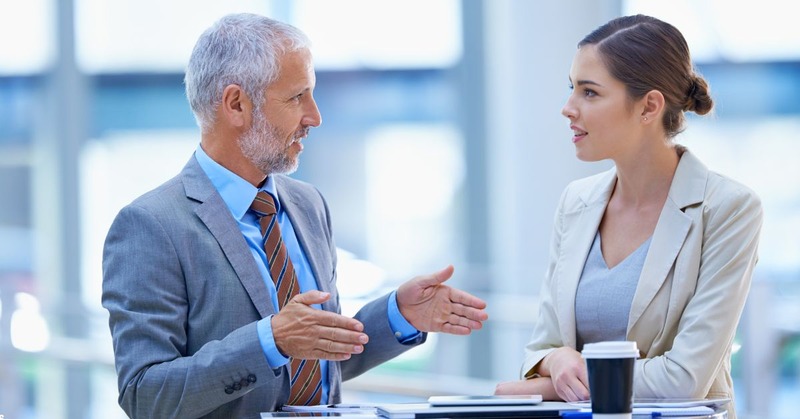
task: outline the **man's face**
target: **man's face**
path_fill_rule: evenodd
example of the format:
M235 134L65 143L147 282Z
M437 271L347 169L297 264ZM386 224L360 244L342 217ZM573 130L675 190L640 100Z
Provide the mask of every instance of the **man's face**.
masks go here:
M321 125L321 116L313 97L313 90L316 82L310 51L305 48L292 52L285 53L279 60L279 74L277 79L267 87L264 104L256 105L253 112L253 122L251 127L239 140L240 147L244 155L260 170L266 175L277 173L291 173L297 169L299 162L299 156L303 149L301 140L307 136L310 128Z

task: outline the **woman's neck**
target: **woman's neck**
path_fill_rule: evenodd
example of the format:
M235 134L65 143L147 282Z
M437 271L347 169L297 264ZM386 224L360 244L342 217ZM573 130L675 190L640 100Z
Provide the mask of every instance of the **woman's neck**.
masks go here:
M615 161L617 172L617 181L612 196L625 206L642 207L654 204L661 206L666 199L680 158L676 147L672 142L665 143L652 148L641 150L625 160Z

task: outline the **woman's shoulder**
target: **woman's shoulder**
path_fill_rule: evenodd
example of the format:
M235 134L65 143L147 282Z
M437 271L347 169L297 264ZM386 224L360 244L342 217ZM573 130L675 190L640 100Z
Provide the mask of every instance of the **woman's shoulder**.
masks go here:
M718 228L727 228L732 223L751 226L753 231L757 231L763 223L763 208L760 198L754 191L744 184L725 175L709 170L702 207L702 211L707 230L712 231Z
M673 187L682 188L695 192L688 192L691 199L702 199L706 205L730 200L743 201L751 201L760 204L760 199L754 191L739 181L708 168L700 158L685 147L678 145L681 159L673 181ZM702 196L695 195L698 191Z
M749 205L761 206L761 200L757 193L749 187L739 181L709 169L706 185L705 198L706 203L726 203L738 205Z

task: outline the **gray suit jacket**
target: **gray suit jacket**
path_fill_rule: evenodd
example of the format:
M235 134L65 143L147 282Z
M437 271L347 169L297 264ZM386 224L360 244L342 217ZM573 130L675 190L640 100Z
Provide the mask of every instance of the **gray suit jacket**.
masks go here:
M146 418L197 417L203 416L224 418L257 417L261 411L276 411L289 398L288 367L273 369L268 365L257 336L256 321L275 313L267 289L235 220L222 199L193 156L179 175L122 209L112 224L105 243L103 261L103 305L109 312L120 396L119 403L129 416ZM323 305L323 309L339 313L340 309L336 285L336 256L328 209L322 196L313 186L284 176L275 176L281 202L296 230L298 239L309 260L320 290L332 293L331 299ZM364 325L370 340L363 353L343 362L329 362L330 403L340 402L342 380L352 378L424 341L424 334L410 345L399 344L388 325L386 295L364 306L356 316Z
M730 358L732 341L746 300L755 266L763 213L759 197L745 186L709 170L690 152L684 151L672 181L668 197L655 228L631 306L627 329L627 340L636 341L641 354L635 365L635 396L640 398L669 397L677 398L726 397L733 399ZM549 266L542 286L539 314L521 371L522 377L531 377L535 366L551 351L562 346L576 348L575 295L585 261L616 182L616 170L612 170L574 182L565 189L556 217ZM735 413L731 410L728 417L735 419Z

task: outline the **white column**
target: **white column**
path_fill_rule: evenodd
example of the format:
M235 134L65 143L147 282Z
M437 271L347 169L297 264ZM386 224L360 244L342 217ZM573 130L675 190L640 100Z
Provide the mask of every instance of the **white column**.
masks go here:
M33 225L36 236L34 267L46 320L50 328L51 341L88 338L88 323L86 311L81 301L80 230L78 167L81 148L87 136L88 129L90 85L76 63L75 14L75 0L62 0L54 3L55 48L57 52L54 63L44 78L40 111L34 133L34 160L32 202ZM42 417L87 418L91 401L90 372L88 364L62 359L64 348L52 343L40 358L40 371L37 376L37 394L36 409Z
M559 113L568 95L568 74L577 43L592 30L621 12L621 0L543 0L537 1L494 0L485 2L485 49L488 193L490 200L489 217L493 298L491 302L493 375L498 380L514 379L518 376L522 353L537 311L535 298L545 271L554 212L562 190L569 181L606 169L609 163L582 163L575 157L567 120Z

